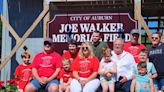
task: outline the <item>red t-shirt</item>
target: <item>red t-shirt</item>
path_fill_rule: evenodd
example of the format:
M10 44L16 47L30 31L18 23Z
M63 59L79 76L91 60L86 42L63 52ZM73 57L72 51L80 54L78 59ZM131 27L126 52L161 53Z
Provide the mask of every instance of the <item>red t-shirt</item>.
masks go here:
M16 69L14 73L14 75L18 77L18 86L19 88L24 90L24 89L27 84L32 78L32 65L31 64L26 66L22 64L20 65L16 68Z
M67 51L63 53L62 58L70 58L75 59L78 53L79 52L72 54L69 52L71 51Z
M130 53L134 56L135 62L138 63L140 61L138 57L138 55L140 51L141 50L146 48L143 44L139 44L135 46L132 46L131 42L128 42L124 44L124 50Z
M66 83L67 83L69 79L73 77L72 72L73 71L70 71L68 72L63 69L60 71L59 78L63 78L63 82Z
M48 77L50 77L56 70L56 68L61 68L62 64L61 61L61 57L58 53L54 52L50 54L45 54L44 52L40 52L42 53L37 54L34 59L33 63L33 67L37 69L38 70L38 74L41 78L41 76Z
M98 72L99 65L99 61L97 57L95 56L91 58L83 58L77 57L74 61L72 65L73 65L72 68L73 71L77 71L79 76L80 77L87 78L94 72Z

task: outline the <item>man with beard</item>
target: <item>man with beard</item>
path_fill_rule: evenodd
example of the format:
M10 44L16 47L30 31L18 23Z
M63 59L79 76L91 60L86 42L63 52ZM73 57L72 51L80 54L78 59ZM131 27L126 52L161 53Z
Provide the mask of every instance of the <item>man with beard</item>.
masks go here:
M108 48L108 44L105 42L100 41L101 37L101 35L99 31L94 31L92 34L92 39L91 37L92 41L92 46L94 53L97 57L99 60L100 62L102 58L102 56L101 55L103 47L104 48Z

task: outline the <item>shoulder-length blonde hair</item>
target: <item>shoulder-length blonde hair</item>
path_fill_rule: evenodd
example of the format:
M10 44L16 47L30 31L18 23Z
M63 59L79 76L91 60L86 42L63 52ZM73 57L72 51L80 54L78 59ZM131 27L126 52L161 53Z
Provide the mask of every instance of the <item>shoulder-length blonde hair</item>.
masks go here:
M95 55L92 48L91 44L88 42L83 42L80 47L80 49L78 55L81 59L82 57L83 59L84 55L82 51L82 48L84 44L88 47L89 53L89 54L88 58L92 58L94 55L95 57Z

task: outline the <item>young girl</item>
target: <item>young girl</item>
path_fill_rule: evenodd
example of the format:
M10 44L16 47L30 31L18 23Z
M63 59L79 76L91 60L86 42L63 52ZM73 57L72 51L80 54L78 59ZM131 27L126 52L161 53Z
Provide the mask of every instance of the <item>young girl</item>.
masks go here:
M138 75L135 76L135 78L133 78L131 85L131 92L154 92L154 87L153 80L148 76L147 71L147 66L146 62L141 61L141 63L140 61L137 65Z
M23 64L18 65L18 67L16 69L14 74L15 76L18 80L18 89L22 92L22 91L25 92L24 90L29 81L32 79L32 66L29 61L30 61L30 54L29 53L25 51L26 52L24 52L21 54L21 58L23 62Z
M107 49L103 48L102 51L102 57L103 57L100 63L100 66L98 71L100 75L100 79L102 88L103 88L103 92L107 92L109 88L109 92L115 92L114 89L114 84L115 80L114 76L117 70L117 66L115 62L112 60L111 59L111 51L108 47Z
M72 79L71 63L71 60L66 58L65 58L62 60L63 68L60 73L59 77L60 79L59 92L70 92L70 83Z

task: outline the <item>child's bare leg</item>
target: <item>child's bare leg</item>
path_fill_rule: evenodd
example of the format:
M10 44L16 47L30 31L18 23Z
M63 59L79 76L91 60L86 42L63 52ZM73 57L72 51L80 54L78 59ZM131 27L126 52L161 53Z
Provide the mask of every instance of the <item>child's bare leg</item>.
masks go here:
M70 86L67 86L65 90L65 92L70 92Z
M104 80L101 84L103 91L104 92L108 92L108 86L107 82L104 82Z
M115 92L114 88L115 90L114 86L115 88L114 83L114 82L110 82L112 83L109 83L109 91L111 92Z
M62 87L63 86L59 85L59 92L63 92Z

